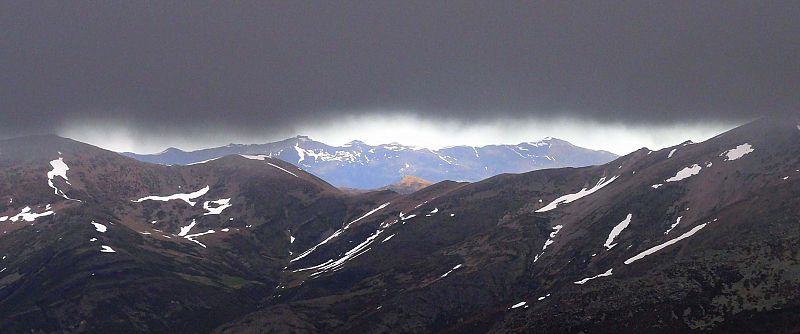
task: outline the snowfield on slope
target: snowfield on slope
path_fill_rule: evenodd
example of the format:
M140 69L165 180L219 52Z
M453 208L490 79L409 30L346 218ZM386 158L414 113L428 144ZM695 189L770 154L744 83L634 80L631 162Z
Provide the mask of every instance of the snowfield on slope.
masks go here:
M184 201L190 205L195 206L197 202L193 202L192 200L200 197L206 194L210 189L208 185L203 188L197 191L190 193L179 193L171 195L165 196L160 196L152 195L137 199L131 201L137 203L149 200L166 202L172 200L180 200Z
M226 209L232 206L230 203L231 198L224 198L214 201L205 201L203 205L204 210L208 211L203 215L219 215ZM214 205L212 208L212 204Z
M739 145L735 148L723 152L720 156L726 156L726 161L732 161L740 158L747 154L748 154L754 151L752 147L748 142L743 144Z
M695 227L689 231L683 234L676 238L667 241L663 243L656 246L650 248L624 261L624 264L628 265L645 257L655 253L686 238L690 237L705 227L709 223L704 223Z
M694 165L684 168L676 173L676 175L670 178L665 180L665 182L677 182L698 174L701 171L702 167L695 163Z
M566 203L570 203L577 200L589 195L601 189L609 184L618 178L620 176L615 176L607 180L604 176L599 180L595 186L589 189L583 188L579 192L571 194L564 195L556 199L547 205L535 211L536 212L544 212L552 210L556 208L559 204Z
M627 228L630 223L633 215L629 213L624 220L619 223L613 228L603 246L610 250L617 244L613 242L618 235L626 228Z
M70 198L66 196L64 192L56 187L53 181L55 177L60 177L64 179L68 185L70 183L67 176L67 172L69 168L63 161L63 157L58 157L60 158L50 161L50 164L52 168L47 174L49 188L50 187L53 189L55 194L69 200Z
M608 269L606 272L590 277L582 279L573 283L577 285L582 285L588 282L589 281L597 278L610 276L612 275L613 267L612 269Z
M294 262L299 260L305 257L310 254L314 251L319 247L325 244L331 240L335 238L349 228L353 224L371 215L376 212L381 210L388 206L391 203L387 202L372 210L368 212L356 219L347 224L342 228L336 231L328 237L319 243L307 250L302 253L295 258L289 261Z

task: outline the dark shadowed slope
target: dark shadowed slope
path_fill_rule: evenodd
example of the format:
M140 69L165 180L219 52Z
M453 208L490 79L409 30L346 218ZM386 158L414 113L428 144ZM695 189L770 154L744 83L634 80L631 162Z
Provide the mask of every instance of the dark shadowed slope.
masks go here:
M290 265L282 279L283 291L255 312L218 329L222 332L298 331L303 332L511 332L668 333L692 331L740 332L798 332L800 321L791 315L800 310L800 255L796 246L800 241L800 119L763 119L698 144L687 143L655 152L643 148L603 166L546 170L517 175L503 175L440 193L424 194L429 188L387 206Z
M435 332L668 333L693 331L794 333L800 331L800 252L800 118L770 118L748 124L701 143L686 143L658 151L642 149L600 166L540 170L522 174L502 174L477 183L440 182L404 196L388 190L349 195L290 164L272 158L231 156L189 166L155 166L59 137L33 137L0 142L0 328L0 332L187 332L404 333Z

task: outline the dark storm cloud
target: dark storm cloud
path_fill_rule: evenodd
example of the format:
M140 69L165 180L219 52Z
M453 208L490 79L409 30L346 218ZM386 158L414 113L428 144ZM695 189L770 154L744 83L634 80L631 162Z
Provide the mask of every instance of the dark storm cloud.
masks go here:
M271 130L314 119L329 119L337 115L382 110L412 111L429 116L460 120L477 120L499 116L575 116L591 120L655 124L702 120L742 121L769 112L798 111L800 80L800 2L713 1L669 2L475 2L389 1L315 2L285 1L275 2L127 1L123 2L7 1L0 4L0 129L4 134L55 131L72 120L100 119L120 122L146 130L151 127L188 129L215 123L247 130Z

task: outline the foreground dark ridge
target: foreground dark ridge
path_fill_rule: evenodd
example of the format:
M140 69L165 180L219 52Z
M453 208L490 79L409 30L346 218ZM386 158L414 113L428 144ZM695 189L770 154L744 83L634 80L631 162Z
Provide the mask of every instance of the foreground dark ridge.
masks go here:
M389 191L350 195L287 163L274 159L255 160L233 155L198 165L169 167L144 163L76 142L55 137L38 137L0 142L0 227L4 228L0 240L0 332L118 332L123 331L238 332L614 332L797 332L800 328L796 315L800 308L800 256L796 247L800 238L800 119L762 119L701 143L688 143L654 152L642 149L601 166L541 170L523 174L503 174L474 184L441 182L405 196Z
M228 155L266 155L294 164L324 179L337 187L364 189L375 189L399 182L403 176L414 176L434 182L450 180L477 181L503 173L516 173L548 168L598 165L614 160L618 156L608 152L591 150L575 146L563 140L549 138L536 142L522 143L515 145L490 145L481 147L459 146L433 150L400 145L396 143L374 146L355 141L341 147L330 146L303 136L272 143L248 145L232 144L227 146L187 152L172 148L155 155L122 154L147 162L171 165L182 165L202 162Z

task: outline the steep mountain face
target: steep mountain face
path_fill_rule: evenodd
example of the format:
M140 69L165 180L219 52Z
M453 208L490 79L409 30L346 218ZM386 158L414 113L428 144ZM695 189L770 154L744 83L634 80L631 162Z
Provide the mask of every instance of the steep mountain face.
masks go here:
M404 146L396 143L376 146L371 146L357 140L341 147L330 146L303 136L278 142L258 145L243 145L233 144L223 147L187 152L172 148L155 155L122 154L142 161L170 165L195 163L228 155L266 155L294 164L324 179L337 187L364 189L374 189L398 182L404 176L410 175L434 182L446 180L475 181L503 173L517 173L547 168L588 166L606 163L618 157L612 153L581 148L562 140L549 138L538 142L521 143L517 145L493 145L481 147L459 146L433 150Z
M315 243L320 236L340 227L341 221L397 194L390 192L345 196L337 189L313 176L277 159L230 156L203 164L170 167L144 163L87 145L56 137L30 137L0 142L0 234L0 332L7 333L38 331L99 332L205 332L252 309L274 290L294 248L303 249Z
M437 332L466 333L550 332L555 333L800 332L800 300L800 117L759 120L701 143L686 143L658 151L642 149L600 166L540 170L521 174L503 174L475 183L443 181L405 195L386 190L349 195L284 161L261 156L230 156L190 166L152 165L58 137L38 137L0 142L0 320L0 332L58 332L383 333Z
M768 119L753 123L698 144L689 143L654 152L642 149L602 166L545 170L516 175L504 175L438 192L435 185L381 207L339 234L293 259L281 283L281 292L255 312L219 328L218 332L453 332L498 333L539 331L551 333L668 333L693 331L794 333L800 331L800 321L795 315L800 309L800 253L800 175L800 119Z

